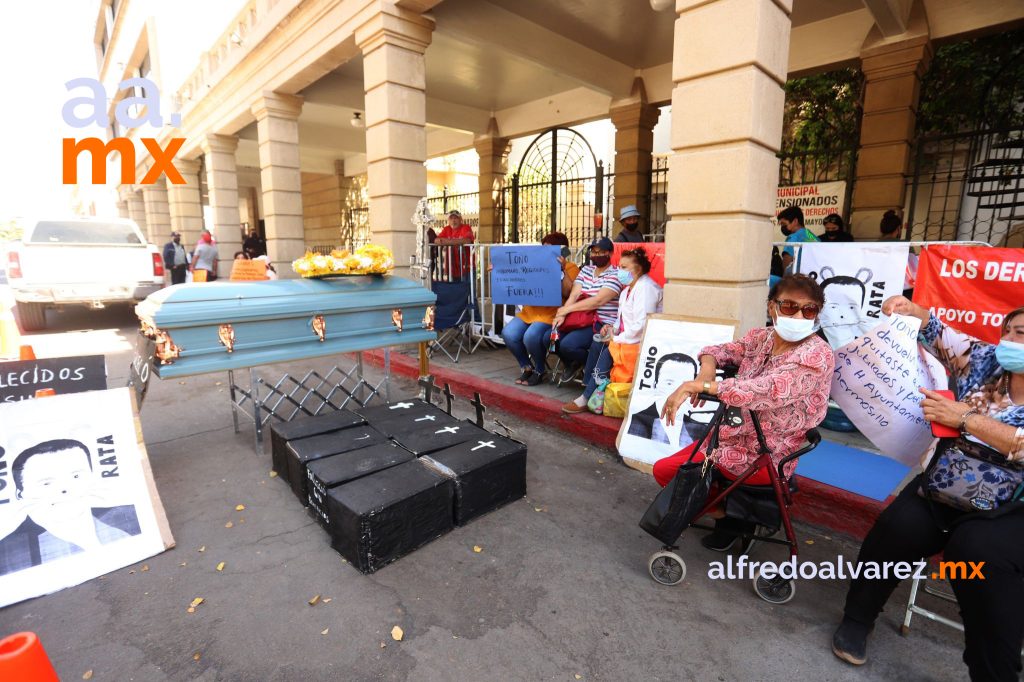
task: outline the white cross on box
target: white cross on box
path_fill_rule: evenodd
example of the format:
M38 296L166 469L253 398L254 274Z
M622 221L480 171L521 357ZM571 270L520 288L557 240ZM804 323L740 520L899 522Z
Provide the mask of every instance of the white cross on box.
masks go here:
M414 404L409 402L401 402L389 407L390 410L399 409L406 409L410 408L414 406Z
M420 418L418 418L414 420L415 422L424 421L435 421L436 419L436 415L427 415Z
M471 451L475 451L484 448L495 448L494 441L478 441L478 446L471 449Z
M434 434L447 433L455 434L461 428L458 426L449 426L434 432L436 433Z

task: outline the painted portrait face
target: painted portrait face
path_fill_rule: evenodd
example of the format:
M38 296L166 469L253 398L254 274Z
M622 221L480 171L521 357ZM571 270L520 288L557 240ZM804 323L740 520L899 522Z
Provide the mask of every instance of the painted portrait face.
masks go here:
M25 463L21 477L21 499L27 502L50 507L55 511L59 510L62 515L72 515L80 513L89 513L89 506L84 500L92 484L92 473L86 453L78 447L49 453L42 453L31 456Z
M669 394L681 384L694 379L694 373L693 368L688 362L676 361L668 361L663 364L660 369L655 387L659 393Z

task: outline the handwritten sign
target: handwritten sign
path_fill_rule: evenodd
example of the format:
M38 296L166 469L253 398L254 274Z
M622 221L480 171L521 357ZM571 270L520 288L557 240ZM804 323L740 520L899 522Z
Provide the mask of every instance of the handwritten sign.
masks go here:
M107 389L105 359L101 354L91 356L67 357L25 361L17 361L0 363L0 403L15 402L34 398L37 391L53 389L57 395L64 394Z
M837 351L832 381L831 396L857 428L886 456L910 466L918 464L922 455L932 442L930 426L924 418L920 405L923 396L918 388L944 389L946 385L944 372L938 361L918 346L917 339L921 322L915 318L896 315L885 320L865 335Z
M267 280L266 265L263 261L253 260L234 260L230 276L230 281L262 281Z
M536 305L541 306L558 306L562 304L561 285L562 270L558 260L561 247L546 245L539 246L497 246L491 248L491 261L493 268L491 275L492 295L494 304Z

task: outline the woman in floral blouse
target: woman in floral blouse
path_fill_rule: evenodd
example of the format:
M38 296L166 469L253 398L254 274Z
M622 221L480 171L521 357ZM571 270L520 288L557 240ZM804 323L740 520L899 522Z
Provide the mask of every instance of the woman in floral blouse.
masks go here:
M674 422L676 413L685 400L695 401L699 393L718 395L725 404L757 412L772 459L776 462L803 446L806 432L820 423L826 414L834 357L830 346L814 333L817 329L817 317L824 303L824 295L817 282L803 275L787 275L774 285L769 294L768 313L773 321L773 327L753 329L738 341L707 347L700 351L700 369L695 380L682 384L666 401L662 416L668 426ZM758 456L758 441L751 421L745 418L741 427L721 427L715 466L726 479L736 480ZM752 537L752 524L729 518L721 518L716 523L716 531L701 539L704 546L719 551L728 551L739 537ZM655 462L653 476L663 486L671 480L680 466L691 458L693 444L679 453ZM716 381L716 368L729 365L739 367L735 378ZM752 485L770 485L767 471L763 469L746 481ZM787 475L792 473L796 461L787 465ZM701 461L704 455L698 452L693 461Z
M965 632L964 658L972 680L1017 680L1021 667L1021 649L1024 638L1024 516L1018 503L990 512L967 512L927 500L919 493L924 474L912 480L883 512L863 542L857 562L915 562L942 552L945 561L983 563L983 579L955 579L950 581L961 610ZM999 345L988 344L946 327L927 310L899 295L883 302L883 312L918 317L923 325L918 341L937 355L956 382L958 401L947 399L932 391L922 390L926 397L921 404L926 419L959 430L967 440L979 441L1013 461L1024 460L1024 307L1006 313ZM885 579L858 579L851 581L842 621L833 638L833 651L839 658L856 665L865 663L867 636L900 579L892 577Z

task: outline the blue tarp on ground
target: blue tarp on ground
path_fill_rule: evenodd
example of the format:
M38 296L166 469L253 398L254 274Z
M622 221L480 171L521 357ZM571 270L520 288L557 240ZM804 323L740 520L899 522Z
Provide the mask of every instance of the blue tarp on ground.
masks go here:
M804 477L875 500L884 501L893 492L910 470L906 465L889 458L845 445L823 440L813 452L800 458L797 473Z

